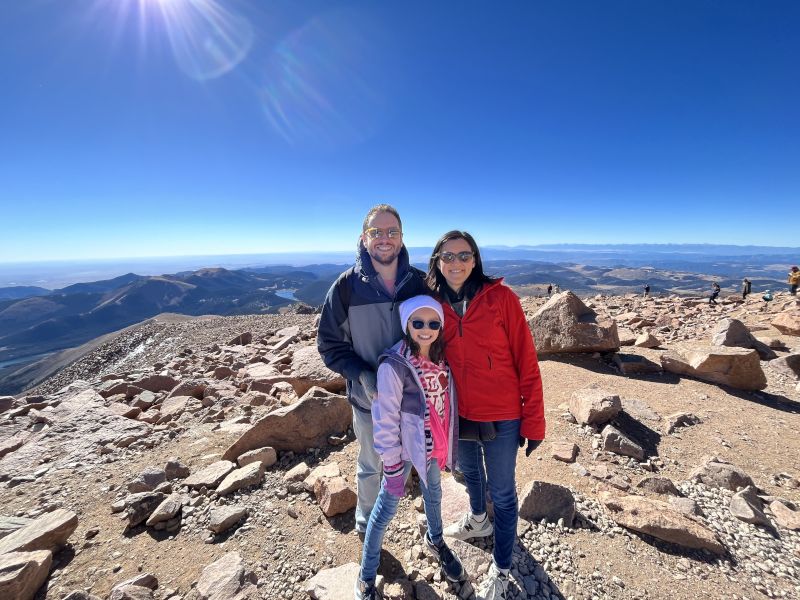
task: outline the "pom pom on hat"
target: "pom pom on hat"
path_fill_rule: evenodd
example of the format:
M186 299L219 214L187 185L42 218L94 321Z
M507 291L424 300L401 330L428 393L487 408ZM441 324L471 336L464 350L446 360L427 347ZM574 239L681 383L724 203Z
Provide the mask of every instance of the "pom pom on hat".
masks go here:
M437 300L430 296L426 295L417 295L401 303L399 308L400 314L400 321L403 333L407 331L408 322L413 313L422 308L431 308L436 312L443 325L444 323L444 316L442 306Z

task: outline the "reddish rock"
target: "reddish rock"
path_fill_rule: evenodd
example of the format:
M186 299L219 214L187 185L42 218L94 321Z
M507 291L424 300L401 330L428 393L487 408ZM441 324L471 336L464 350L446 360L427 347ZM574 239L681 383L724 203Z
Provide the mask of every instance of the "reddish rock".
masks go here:
M579 424L603 424L615 418L622 409L622 404L619 396L607 390L596 387L589 387L573 392L569 401L569 410Z
M350 488L344 478L340 477L335 477L328 479L322 478L317 480L314 490L315 495L322 511L325 516L330 517L343 513L355 508L357 499L356 493Z
M46 550L26 552L12 552L0 555L0 598L11 600L33 600L38 589L44 584L48 577L52 563L52 553Z
M536 343L537 350L540 354L574 352L617 351L620 346L616 321L602 321L597 319L597 314L589 308L572 292L566 291L552 297L528 322Z
M309 448L318 448L327 445L328 436L345 432L352 422L352 410L345 397L331 393L315 386L293 405L280 408L270 413L257 422L223 453L223 459L234 460L249 449L271 446L277 450L290 450L303 453Z
M639 496L621 495L617 492L601 491L598 497L612 519L622 526L680 546L696 549L705 549L715 554L723 554L725 549L714 532L678 511L670 503Z
M754 350L735 347L711 346L696 344L681 344L661 356L662 367L667 371L678 374L692 376L702 380L746 390L761 390L767 386L766 377L762 369L758 353Z

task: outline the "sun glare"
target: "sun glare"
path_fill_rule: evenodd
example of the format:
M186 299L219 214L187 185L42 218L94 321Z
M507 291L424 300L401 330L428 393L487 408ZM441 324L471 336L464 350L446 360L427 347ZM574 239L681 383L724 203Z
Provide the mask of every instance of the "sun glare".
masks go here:
M138 21L140 43L145 47L152 36L165 35L178 65L188 76L201 81L212 79L230 72L246 58L253 44L254 32L249 20L223 4L222 0L96 0L95 9L115 9L116 33Z

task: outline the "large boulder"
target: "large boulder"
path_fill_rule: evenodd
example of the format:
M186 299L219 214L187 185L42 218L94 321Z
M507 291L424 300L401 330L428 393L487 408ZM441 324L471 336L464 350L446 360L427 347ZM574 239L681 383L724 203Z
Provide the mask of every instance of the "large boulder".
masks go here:
M612 320L606 321L598 321L596 312L587 307L573 292L567 291L554 296L534 314L528 323L534 337L538 354L577 352L616 351L620 346L616 322Z
M767 387L767 379L761 367L758 353L754 350L734 347L681 344L661 356L662 367L667 371L745 390L761 390Z
M304 452L311 448L326 446L328 436L345 432L352 422L352 410L346 398L317 387L313 387L293 405L280 408L268 414L256 423L225 451L223 458L227 460L235 460L243 453L252 449L270 446L280 451L290 450L297 452Z
M15 552L43 550L54 550L65 544L78 525L77 513L63 509L56 509L37 518L35 520L0 540L0 554Z
M13 552L0 555L0 598L18 600L29 600L33 599L38 589L43 585L47 578L52 564L52 554L48 549L29 552Z
M782 333L787 335L800 336L800 310L793 310L780 313L772 322L772 326Z
M774 351L765 344L756 339L745 325L741 321L731 318L725 318L718 322L712 333L712 346L736 347L753 349L757 351L761 359L766 360L771 360L777 357Z
M644 497L631 495L621 495L603 490L598 497L611 518L620 525L627 528L682 547L707 550L715 554L723 554L725 549L713 531L687 516L677 511L670 503Z
M290 381L298 396L303 396L312 386L318 386L333 392L343 392L346 384L344 378L326 367L315 344L314 346L305 346L295 349L292 357L291 372L292 380Z
M523 490L520 496L519 507L519 516L524 519L532 521L539 521L543 519L556 523L562 518L566 526L571 526L575 515L575 501L572 493L567 487L542 481L531 481Z
M594 424L603 424L615 418L623 408L620 397L607 390L597 387L590 387L578 390L571 395L569 402L569 411L580 425Z

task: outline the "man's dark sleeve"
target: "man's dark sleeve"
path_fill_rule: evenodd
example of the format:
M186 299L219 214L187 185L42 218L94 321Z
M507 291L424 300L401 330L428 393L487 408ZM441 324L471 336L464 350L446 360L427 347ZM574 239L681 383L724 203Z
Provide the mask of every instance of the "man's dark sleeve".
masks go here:
M317 342L318 350L326 366L333 371L352 381L357 381L360 373L364 370L372 368L365 361L354 352L350 330L347 307L342 302L339 286L350 285L346 272L336 280L328 292L323 306L317 336Z

